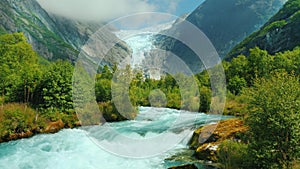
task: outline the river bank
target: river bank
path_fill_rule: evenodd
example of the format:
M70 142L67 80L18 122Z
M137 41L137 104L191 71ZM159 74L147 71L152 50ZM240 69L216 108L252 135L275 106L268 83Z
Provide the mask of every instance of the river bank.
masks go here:
M179 161L187 161L190 165L181 165L177 168L184 168L188 169L194 167L191 165L197 166L197 163L206 164L207 168L220 168L220 164L218 162L218 150L220 145L224 142L230 140L236 142L242 141L241 140L242 135L248 130L248 127L244 125L243 121L237 118L229 119L220 121L219 123L202 126L198 128L194 131L193 135L188 143L188 149L178 153L166 159L166 160L174 162ZM175 169L177 167L172 167Z
M167 144L171 144L173 139L179 137L186 138L181 142L177 144L167 152L162 152L158 155L153 157L138 159L124 158L110 153L101 148L87 136L90 134L84 128L70 129L64 129L54 134L40 134L28 139L22 139L0 144L0 168L6 169L11 168L22 168L15 165L24 167L25 164L34 169L46 167L51 168L56 168L60 163L61 167L79 169L86 165L84 168L111 168L111 169L123 167L124 168L134 168L138 167L148 169L162 169L169 168L176 165L173 163L167 163L163 160L186 148L194 129L203 125L217 122L221 119L226 117L214 115L209 115L202 113L194 113L163 108L157 108L139 107L140 112L135 120L122 121L122 122L109 123L109 126L116 131L116 133L102 132L107 130L102 126L91 126L90 129L94 131L98 131L103 134L98 141L100 145L104 143L112 146L119 145L126 147L127 144L120 141L122 135L139 140L155 138L163 134L170 136L171 138L163 142ZM139 147L132 143L139 151L144 152L151 151L156 143L150 142L146 145ZM183 120L174 127L174 123L179 116ZM7 164L2 167L1 164ZM64 161L63 165L60 161ZM167 129L172 128L171 131Z
M243 126L243 121L236 119L223 120L217 123L220 119L229 118L226 116L210 115L202 113L194 113L172 109L160 108L140 107L141 114L139 114L135 121L127 121L121 120L121 122L112 123L112 125L127 124L119 129L121 131L129 129L125 126L131 123L139 122L143 125L145 125L145 129L141 128L134 130L130 129L129 131L135 133L138 131L142 139L147 138L147 133L160 133L167 130L171 127L174 133L174 137L177 137L175 133L189 133L193 132L193 137L185 139L186 140L180 147L184 149L189 148L186 152L176 154L171 154L162 158L168 167L177 168L190 168L194 167L201 168L215 168L217 146L223 141L227 139L237 139L236 137L237 133L245 131L247 128ZM11 114L14 120L19 120L17 123L13 121L8 121L2 118L2 122L0 125L8 125L1 128L1 134L0 143L8 142L25 138L29 138L40 135L52 133L52 134L60 132L63 129L72 129L80 127L81 125L76 116L76 114L71 114L54 113L52 118L46 114L38 116L34 110L26 105L14 104L5 105L6 111L1 111L1 118ZM174 122L182 113L185 120L177 124L179 126L172 126ZM120 118L115 118L118 114L113 114L114 119L109 119L113 122ZM199 142L199 139L206 139L203 143ZM112 137L110 136L105 136L105 139ZM20 114L25 114L25 116L20 116ZM189 131L182 132L187 129Z
M44 110L40 111L33 108L26 104L18 103L9 103L3 104L0 108L0 143L16 140L24 138L29 138L38 134L56 133L63 129L71 129L76 128L82 126L81 122L78 118L77 114L72 110L68 112L63 112L52 110ZM113 122L126 121L127 119L122 116L116 109L111 102L99 102L98 104L100 111L104 113L100 116L92 112L88 112L85 114L87 117L85 122L89 125L98 125L101 123L101 119L105 119L106 122ZM137 112L134 112L129 115L133 118L136 116Z

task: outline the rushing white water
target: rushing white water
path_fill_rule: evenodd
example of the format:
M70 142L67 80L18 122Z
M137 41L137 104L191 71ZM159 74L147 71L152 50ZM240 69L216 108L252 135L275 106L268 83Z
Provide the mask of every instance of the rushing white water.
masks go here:
M7 169L81 169L130 169L134 168L153 169L165 168L170 167L163 160L181 149L186 147L187 142L191 136L194 128L197 126L218 121L222 116L208 115L200 113L192 113L188 112L162 108L151 108L141 107L139 116L134 120L115 123L109 125L121 134L138 139L146 139L155 137L161 134L180 135L184 133L188 133L188 137L168 151L162 153L150 158L143 158L139 159L127 158L119 156L102 149L98 145L94 143L85 130L81 129L65 129L58 133L49 135L38 135L28 139L24 139L0 144L0 169ZM103 140L107 141L111 143L119 141L117 136L110 135L101 129L101 126L94 126L89 129L96 129L103 132ZM185 120L171 130L168 130L180 114ZM138 148L146 150L156 147L140 147Z

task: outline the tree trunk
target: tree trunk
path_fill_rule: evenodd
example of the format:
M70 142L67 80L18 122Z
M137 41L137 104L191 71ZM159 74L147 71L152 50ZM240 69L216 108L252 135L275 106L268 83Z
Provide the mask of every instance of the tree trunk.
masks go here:
M3 111L5 99L4 94L4 89L3 87L2 94L2 100L3 98L1 108Z
M26 94L27 96L26 91L26 80L24 80L24 98L23 102L26 103Z

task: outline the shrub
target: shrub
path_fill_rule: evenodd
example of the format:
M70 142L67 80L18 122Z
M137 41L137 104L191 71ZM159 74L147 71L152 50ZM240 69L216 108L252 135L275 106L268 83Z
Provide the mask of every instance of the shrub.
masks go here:
M31 108L24 104L10 103L12 104L5 104L0 110L0 137L7 135L18 133L26 132L32 130L35 126L35 118L36 112Z
M247 145L243 143L240 143L235 141L229 140L225 140L227 141L222 142L217 153L218 162L221 164L221 168L226 169L237 169L248 168L247 159Z

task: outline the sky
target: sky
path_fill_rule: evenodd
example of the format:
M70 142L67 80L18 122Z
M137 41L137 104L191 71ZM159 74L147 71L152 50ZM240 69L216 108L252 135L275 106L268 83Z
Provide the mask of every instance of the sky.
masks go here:
M204 0L37 0L46 11L56 14L75 19L84 20L111 21L110 20L120 17L136 13L145 12L162 12L180 16L187 13L191 12L199 6Z

